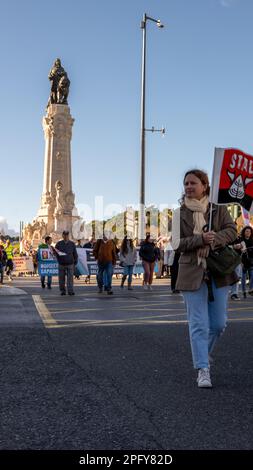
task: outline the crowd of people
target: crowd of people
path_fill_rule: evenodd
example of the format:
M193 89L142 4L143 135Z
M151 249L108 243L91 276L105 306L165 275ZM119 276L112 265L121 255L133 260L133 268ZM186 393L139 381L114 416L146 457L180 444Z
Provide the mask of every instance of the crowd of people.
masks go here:
M121 288L123 288L127 280L128 291L133 289L133 278L141 275L133 274L134 269L137 259L137 252L136 247L140 245L139 255L142 261L143 271L143 290L152 290L155 264L157 264L157 271L154 276L158 279L171 277L172 292L177 293L175 286L177 273L178 257L174 252L168 239L161 237L156 241L148 234L145 240L139 244L137 239L130 239L126 237L121 241L114 239L108 239L105 235L103 238L96 240L92 237L84 243L79 239L75 245L69 238L69 233L64 231L62 241L57 243L53 248L52 241L52 237L46 236L44 242L39 245L37 250L32 249L27 253L20 253L18 257L31 257L33 265L33 270L25 273L18 272L18 276L24 275L38 276L38 266L41 261L40 256L41 249L50 247L59 264L59 284L61 293L65 291L62 287L63 272L72 284L72 288L69 284L69 292L73 293L73 278L80 279L81 274L76 266L77 262L77 253L71 257L64 258L57 253L57 250L65 250L76 248L84 248L91 249L98 266L97 283L99 292L107 291L108 295L112 295L112 279L115 265L117 260L123 269L123 273L121 281ZM3 285L4 273L10 281L13 279L12 275L14 267L13 262L15 251L9 239L2 241L0 239L0 281ZM47 286L50 290L52 286L52 276L44 276L40 276L42 289ZM70 260L73 267L73 274L71 269L66 267L63 270L62 266L68 263ZM90 273L84 277L86 283L90 282ZM116 273L116 277L121 276Z
M160 237L156 240L152 239L151 235L147 234L146 239L139 244L137 239L124 238L122 242L104 237L96 240L92 237L84 243L79 239L76 244L69 239L69 232L63 232L63 239L55 246L56 251L52 245L52 240L51 236L46 236L44 242L38 246L37 250L31 249L29 253L20 253L19 256L31 256L33 264L33 271L27 273L32 276L38 276L38 267L40 260L40 249L51 247L59 264L59 284L61 293L67 290L62 287L65 276L69 281L69 292L73 296L73 278L80 279L81 275L76 267L77 261L77 253L65 259L58 255L56 250L74 250L74 247L91 249L97 262L98 268L97 281L99 294L105 291L112 296L112 281L114 269L117 259L123 270L120 287L124 288L126 281L128 290L133 290L133 278L141 275L133 274L137 258L136 246L140 246L139 254L143 268L143 290L152 290L155 264L157 267L155 275L155 279L170 278L171 292L175 294L181 292L177 285L180 254L180 250L172 248L171 239ZM230 294L231 300L236 301L240 300L240 283L242 297L253 296L253 227L245 226L233 242L233 247L241 256L241 263L236 267L237 280L231 287ZM0 284L4 283L4 274L11 282L13 279L13 262L15 251L9 239L0 240ZM52 276L40 276L42 288L52 289ZM85 278L86 283L90 282L91 277L89 273ZM247 292L247 283L249 287Z
M87 248L92 249L93 254L97 263L98 270L96 276L99 294L106 292L108 296L113 294L112 285L112 281L114 269L117 259L123 270L120 286L123 290L126 279L127 281L128 290L132 290L133 272L137 260L136 241L125 237L121 243L118 242L114 239L108 239L104 234L103 238L96 240L91 239L83 245L79 239L76 246L70 241L68 232L63 232L63 241L57 243L55 248L66 254L70 249L72 256L70 260L72 264L72 270L68 275L66 267L65 269L67 277L71 277L71 283L73 283L73 275L78 278L81 276L76 267L78 255L75 248ZM151 238L149 234L141 244L139 254L142 263L144 272L143 277L143 287L145 290L152 289L153 276L155 263L159 261L161 257L161 251L156 243ZM67 261L65 257L56 252L55 252L59 265L59 280L63 262L65 265ZM65 295L67 289L59 282L60 290L62 295ZM67 287L68 293L73 296L73 284Z
M210 369L214 347L218 339L225 330L227 319L227 300L230 291L231 300L239 300L239 280L241 280L242 297L253 296L253 228L246 225L238 236L236 225L230 215L226 206L213 204L209 200L210 187L207 173L194 168L186 173L183 182L184 190L180 206L174 213L172 223L172 235L170 239L159 238L155 241L149 233L141 243L126 237L120 242L105 236L97 240L91 239L83 245L80 239L76 244L70 240L69 231L63 231L61 240L53 247L51 236L46 236L44 243L31 252L35 274L41 261L40 256L41 249L49 249L58 262L58 273L60 295L74 295L74 277L79 278L81 274L77 269L78 255L77 248L87 248L91 250L97 263L97 273L96 278L99 295L106 291L107 295L113 295L112 284L114 269L117 261L123 269L120 286L123 290L127 281L127 289L131 291L133 287L134 268L137 261L137 244L143 269L143 290L151 291L155 267L157 279L171 275L171 293L182 293L187 311L193 366L198 370L197 383L200 388L212 388ZM4 243L0 240L0 282L3 283L4 273L12 280L14 250L9 239ZM220 255L216 258L216 264L222 260L229 265L224 270L214 269L215 265L210 264L211 253ZM52 275L40 275L42 288L52 289ZM230 259L232 255L236 265L231 268ZM249 284L248 293L246 287L248 278ZM230 252L221 251L228 247ZM90 279L90 273L85 279Z

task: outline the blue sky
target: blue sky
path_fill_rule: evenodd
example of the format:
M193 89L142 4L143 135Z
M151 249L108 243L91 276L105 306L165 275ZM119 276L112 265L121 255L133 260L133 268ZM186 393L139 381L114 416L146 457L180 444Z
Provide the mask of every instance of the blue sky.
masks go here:
M175 204L182 191L182 180L185 170L197 166L211 172L214 146L236 147L253 154L253 63L252 59L253 43L253 0L75 0L71 2L64 0L10 0L1 4L0 33L1 79L0 95L1 111L1 203L0 216L6 218L10 227L18 228L20 220L31 221L38 212L43 181L44 137L41 123L50 91L48 73L56 57L60 57L71 81L69 104L75 120L72 141L72 181L77 204L87 204L93 207L95 196L103 195L105 204L137 204L139 199L141 52L142 43L140 23L144 12L163 21L166 27L162 30L149 22L147 34L147 87L146 126L166 127L166 136L148 133L146 147L147 170L146 177L146 203Z

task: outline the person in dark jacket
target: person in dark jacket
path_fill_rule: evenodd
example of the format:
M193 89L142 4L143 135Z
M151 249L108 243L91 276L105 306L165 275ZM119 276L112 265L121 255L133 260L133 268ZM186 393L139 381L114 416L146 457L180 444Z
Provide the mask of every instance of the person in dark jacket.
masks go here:
M239 282L242 276L242 264L240 263L235 269L235 271L238 277L238 281L231 286L230 296L231 300L235 301L239 301L240 300L239 293ZM232 245L235 251L241 256L241 241L242 241L240 236L238 236ZM235 221L235 225L237 225L236 223Z
M0 283L3 284L4 270L5 267L7 262L7 255L2 244L0 244Z
M152 286L154 269L156 260L158 260L160 255L159 248L156 247L154 242L152 240L150 234L147 234L146 238L141 244L139 255L142 260L142 263L144 271L144 290L152 290Z
M73 283L74 267L77 264L78 258L76 247L73 241L69 240L69 231L63 231L62 235L64 240L58 241L55 247L55 250L59 265L59 286L61 295L66 295L65 279L67 275L67 289L69 295L74 295L73 287Z
M241 232L241 240L240 247L242 255L241 254L242 266L242 280L241 280L243 296L246 298L246 279L248 274L249 280L249 292L248 290L249 295L253 295L253 228L250 226L245 226Z
M170 266L171 282L171 290L173 294L176 294L181 292L177 289L176 290L176 285L178 274L179 264L180 252L176 251L175 252L174 259L172 265Z
M84 248L89 249L93 249L95 243L94 243L93 239L89 239L89 241L84 244L83 247Z

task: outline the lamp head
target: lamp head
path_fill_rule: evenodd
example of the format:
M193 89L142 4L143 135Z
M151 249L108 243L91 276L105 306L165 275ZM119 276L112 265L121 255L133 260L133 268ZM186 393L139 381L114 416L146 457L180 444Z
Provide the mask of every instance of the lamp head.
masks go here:
M164 26L161 22L161 20L157 20L157 26L160 28L164 28Z

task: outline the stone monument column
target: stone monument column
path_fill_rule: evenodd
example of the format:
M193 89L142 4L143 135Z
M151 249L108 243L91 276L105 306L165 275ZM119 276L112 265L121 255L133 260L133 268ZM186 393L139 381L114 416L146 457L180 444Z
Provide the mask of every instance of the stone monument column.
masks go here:
M74 120L71 115L67 100L70 82L64 69L63 68L58 58L50 72L49 77L52 83L51 88L51 92L47 108L47 114L43 118L43 126L45 141L43 192L41 199L41 205L36 220L45 223L48 234L55 234L54 238L60 238L63 230L68 230L72 236L72 224L78 218L74 202L75 196L72 190L71 159L71 148L72 128Z

